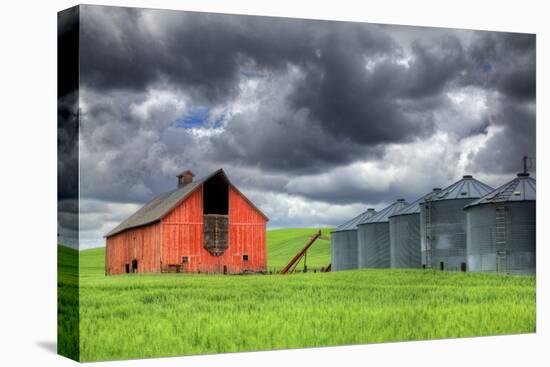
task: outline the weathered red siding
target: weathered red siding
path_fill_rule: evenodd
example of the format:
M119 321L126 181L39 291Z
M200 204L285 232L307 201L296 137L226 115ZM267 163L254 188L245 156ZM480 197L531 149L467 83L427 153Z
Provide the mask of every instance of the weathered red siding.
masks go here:
M203 247L203 191L201 187L194 192L157 223L128 230L107 238L106 263L106 274L120 274L125 272L125 264L131 264L134 257L134 238L138 263L138 272L156 272L163 271L167 271L170 264L182 264L182 258L187 255L189 262L183 265L185 272L223 273L225 268L228 273L240 273L244 271L265 271L267 266L266 261L266 218L234 188L230 186L229 193L229 229L228 237L229 245L222 255L214 256ZM248 261L243 259L243 255L248 255Z
M231 267L237 272L248 269L264 271L267 267L266 248L266 218L248 202L238 191L231 187L229 193L229 250L231 254ZM242 255L248 254L248 262L242 261Z
M200 261L203 240L202 187L193 193L173 210L162 219L162 261L163 271L167 271L167 266L171 264L181 264L183 256L189 256L189 263L184 265L185 271L195 272L199 269L196 266Z
M105 259L106 263L106 272L108 275L125 273L125 264L131 265L134 258L138 260L138 272L158 272L160 269L160 225L158 222L143 227L133 228L115 235L107 238L107 243Z

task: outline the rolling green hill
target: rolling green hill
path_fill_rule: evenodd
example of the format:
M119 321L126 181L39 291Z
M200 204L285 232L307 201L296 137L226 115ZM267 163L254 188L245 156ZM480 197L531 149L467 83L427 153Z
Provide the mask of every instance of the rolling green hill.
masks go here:
M273 269L280 270L304 247L317 230L309 228L292 228L290 229L283 229L269 230L267 233L267 253L268 269ZM316 268L327 267L331 261L330 239L319 238L308 250L307 261L308 268ZM330 237L331 228L325 228L321 230L322 232L322 237ZM297 270L302 269L302 262L297 268Z
M86 250L80 252L80 277L87 277L99 275L104 275L105 271L105 247L100 247L102 248L97 248Z

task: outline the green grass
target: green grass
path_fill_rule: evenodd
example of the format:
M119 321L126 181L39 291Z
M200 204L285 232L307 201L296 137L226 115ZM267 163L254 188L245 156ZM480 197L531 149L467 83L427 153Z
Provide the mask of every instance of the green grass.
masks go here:
M79 331L78 327L79 311L79 254L76 250L62 246L58 246L58 297L57 302L58 316L57 314L58 329L57 348L59 353L73 359L78 359L79 353Z
M105 271L104 260L105 262L105 248L96 248L82 251L81 250L80 257L80 278L95 277L104 275Z
M535 278L531 276L511 276L469 273L452 273L421 270L360 270L332 273L234 276L163 274L104 276L102 248L82 252L80 256L82 274L80 280L80 360L86 361L289 348L472 336L535 332ZM272 256L281 263L302 247L297 241L292 247L285 241L283 232L271 230L268 236L268 257L277 249L276 241L289 247L288 255L282 253ZM310 230L290 230L287 237L308 234ZM318 256L319 264L326 264L327 252Z
M267 232L267 253L268 269L273 269L280 270L307 244L311 236L315 234L318 230L307 228L293 228L291 229L283 229L271 230ZM307 264L308 268L316 268L327 267L330 263L330 240L322 238L315 241L308 251L307 258ZM323 237L330 237L330 228L321 229ZM303 269L303 262L298 265L297 270Z

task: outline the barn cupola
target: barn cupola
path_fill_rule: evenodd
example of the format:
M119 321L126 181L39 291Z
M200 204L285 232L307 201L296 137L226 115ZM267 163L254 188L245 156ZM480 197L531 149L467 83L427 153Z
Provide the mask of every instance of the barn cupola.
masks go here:
M193 177L195 176L191 170L187 170L177 176L178 180L178 188L184 187L185 186L193 181Z

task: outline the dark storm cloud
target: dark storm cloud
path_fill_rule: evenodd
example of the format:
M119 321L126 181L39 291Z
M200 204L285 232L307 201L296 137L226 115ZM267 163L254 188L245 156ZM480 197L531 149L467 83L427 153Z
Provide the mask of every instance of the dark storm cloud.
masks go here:
M232 119L231 124L225 132L233 138L229 140L226 134L212 138L212 149L207 155L216 161L256 166L266 170L271 170L293 174L302 174L316 172L348 162L359 156L378 157L382 150L378 147L361 146L349 138L336 139L325 131L320 123L310 119L308 114L303 110L293 114L285 114L279 112L279 116L274 116L267 108L262 110L261 117L274 120L268 121L258 121L247 116L238 116Z
M57 50L58 54L58 99L66 95L75 91L78 87L78 76L79 70L78 66L79 34L79 7L74 7L58 13L58 46Z
M212 105L230 100L239 90L237 85L244 71L266 72L270 75L284 72L291 65L295 65L303 75L287 98L285 115L269 117L281 131L276 132L266 126L271 144L265 144L258 132L240 123L238 116L228 130L228 134L233 133L238 149L228 143L231 139L220 140L213 147L212 156L228 160L238 159L270 169L294 170L315 169L316 163L329 167L367 157L382 143L404 142L427 136L434 132L432 108L419 109L424 100L439 96L452 85L487 85L513 97L530 98L534 89L534 36L483 33L469 46L464 45L456 31L439 29L415 29L418 35L436 33L436 37L418 37L410 42L408 55L392 34L392 27L365 24L166 11L85 6L82 18L82 85L97 90L120 90L141 91L149 87L162 85L183 90L197 103ZM311 134L300 131L303 123L299 120L305 113ZM281 155L281 146L292 148L286 158ZM263 152L255 151L253 142L259 140ZM489 62L492 70L485 74L481 68ZM399 61L408 60L407 68Z
M192 90L196 97L210 100L225 99L235 92L235 85L241 68L249 66L259 69L278 69L290 62L298 64L305 63L315 54L315 33L320 29L315 23L265 17L259 18L199 13L119 8L86 7L83 13L82 42L86 46L82 51L83 84L98 89L131 89L139 91L149 86L160 83ZM160 32L151 34L151 28L145 28L150 16Z
M481 76L481 67L476 74L472 72L471 77L480 80L485 79L486 86L492 88L509 97L520 100L534 100L536 92L536 37L532 34L481 32L473 43L469 50L471 69L475 71L477 66L489 65L490 71ZM469 82L476 82L470 78Z
M485 76L485 85L498 93L491 101L489 117L492 125L501 128L473 158L470 167L492 173L507 173L512 174L521 169L521 158L525 155L534 157L536 154L536 36L531 34L499 33L486 32L482 34L472 45L470 50L472 63L486 63L491 65L489 74Z
M478 33L471 45L464 45L456 31L437 29L415 29L419 35L437 32L438 36L425 39L418 37L410 42L408 55L392 34L392 27L365 24L180 12L85 6L82 16L82 85L99 91L120 90L141 91L152 86L165 85L186 91L195 101L211 105L231 99L237 92L242 72L247 69L274 74L282 72L290 65L296 65L303 75L289 95L285 107L291 111L284 116L270 118L284 132L270 135L276 147L289 143L293 154L286 159L273 159L282 152L264 145L265 154L251 154L255 150L240 152L265 168L280 169L304 169L312 159L332 165L353 161L358 158L358 152L384 143L408 141L434 133L434 123L431 109L410 108L423 100L438 96L450 87L458 85L485 85L513 98L534 98L534 36L485 32ZM220 140L213 153L217 157L238 158L234 148ZM238 116L233 127L236 140L253 141L252 136L239 128ZM309 125L313 127L311 134L303 134L298 119L305 114ZM487 63L491 69L488 73L481 70ZM398 61L408 58L407 67Z
M346 205L379 204L390 202L401 195L411 200L436 186L443 186L463 174L479 172L498 176L516 173L522 155L535 155L535 35L230 15L109 7L81 6L80 78L82 109L81 189L83 197L109 203L142 203L175 186L174 175L189 167L199 176L223 166L236 184L273 212L275 225L308 222L294 214L305 208L302 199L318 212L339 206L343 217ZM194 110L206 111L218 123L206 122L204 128L195 130L175 125ZM113 226L123 215L119 213L106 219ZM89 217L91 233L94 223L104 212ZM470 137L475 149L467 150ZM130 204L124 215L134 209ZM328 219L308 213L311 217Z
M149 86L163 83L175 88L185 89L198 101L207 101L211 104L231 98L236 92L241 70L248 68L275 73L286 69L289 64L298 66L305 76L290 98L289 107L306 109L327 133L346 137L358 143L374 145L390 141L398 141L422 134L431 129L431 122L421 116L407 115L393 98L401 95L397 91L402 87L405 93L425 95L442 84L449 73L432 71L425 89L416 86L417 82L394 63L402 53L400 46L379 27L353 23L326 22L260 17L251 17L128 9L87 7L83 15L82 50L82 82L84 86L100 90L126 89L141 90ZM416 46L415 51L424 62L438 56L432 51ZM365 67L368 59L385 59L375 72L368 72ZM155 24L162 30L155 34L144 28L149 16L154 16ZM332 152L323 152L317 149L317 153L328 158L328 162L337 160ZM343 152L342 159L348 159L350 155ZM309 138L303 135L302 143ZM431 63L438 64L439 58Z
M497 115L493 117L496 122L495 125L501 128L489 139L484 147L476 154L472 158L470 167L474 170L481 170L488 173L507 173L512 174L522 171L522 156L535 157L536 153L536 144L535 105L517 105L510 103L509 99L504 99L503 105L498 111ZM530 167L534 171L536 166Z
M58 69L57 80L58 88L57 92L58 98L58 127L57 131L58 147L58 187L57 191L58 207L58 242L78 247L78 226L79 214L77 202L78 196L78 156L78 138L79 134L78 121L78 88L79 70L78 66L79 34L79 7L74 7L58 13Z

